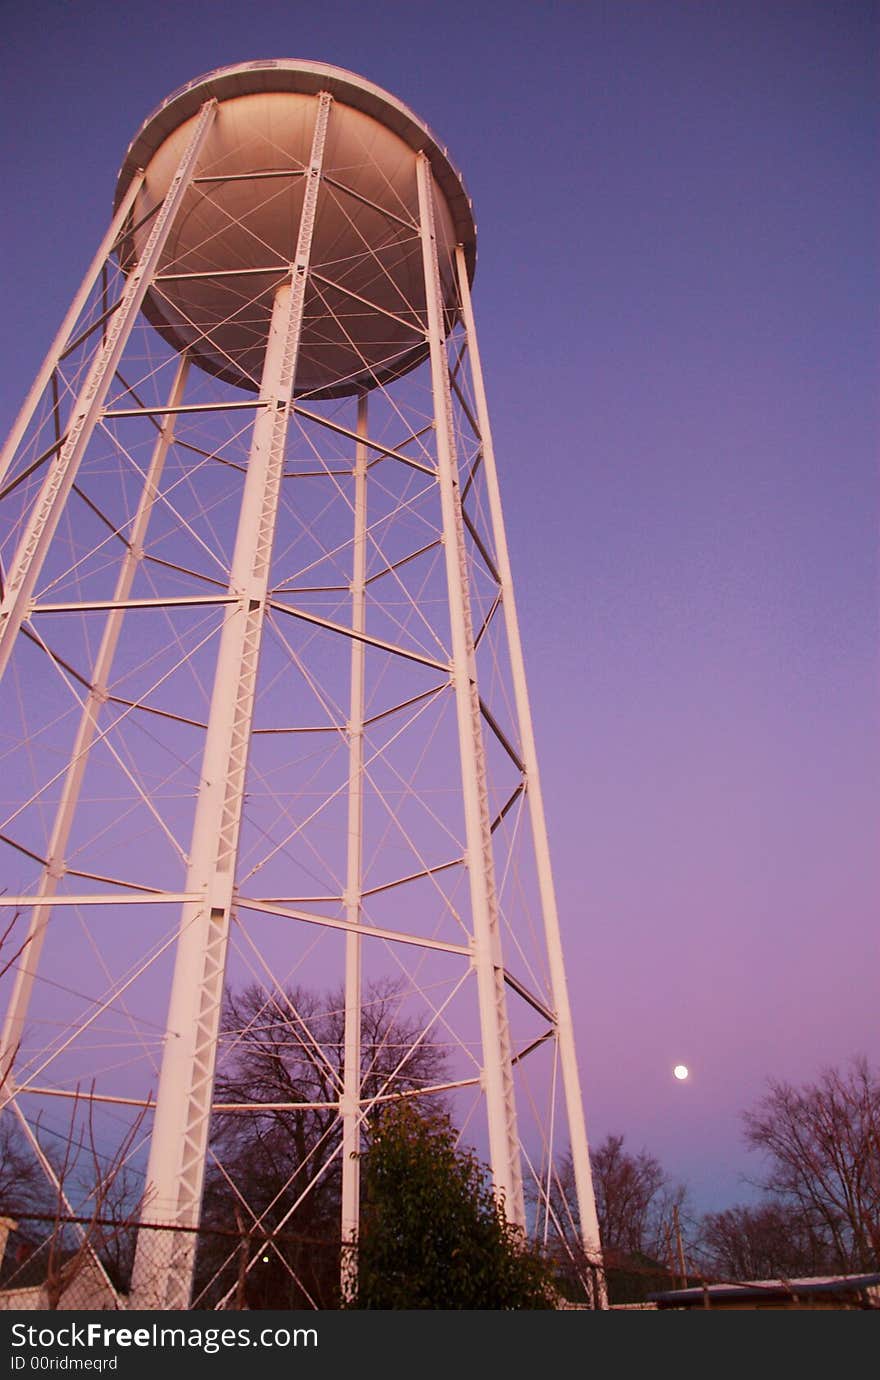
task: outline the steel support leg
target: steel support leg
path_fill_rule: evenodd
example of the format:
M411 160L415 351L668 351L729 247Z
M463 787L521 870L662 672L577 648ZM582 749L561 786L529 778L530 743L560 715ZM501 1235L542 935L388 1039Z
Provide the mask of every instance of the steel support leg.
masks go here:
M203 898L183 907L147 1176L147 1192L137 1244L132 1292L136 1308L185 1310L189 1305L209 1128L228 936L234 899L234 880L260 648L266 611L271 558L301 332L311 248L331 98L324 92L320 97L291 283L282 284L276 292L261 384L262 406L255 421L231 571L230 590L238 599L222 628L185 889ZM147 1228L150 1223L179 1228L169 1232Z
M423 255L435 424L451 629L453 672L461 761L467 858L473 921L474 959L477 979L483 1054L483 1076L487 1106L490 1156L496 1194L503 1200L508 1221L525 1226L524 1202L497 897L495 888L491 828L464 534L443 315L443 303L433 211L433 180L427 156L417 155L420 230Z
M526 798L530 815L554 1006L583 1246L588 1260L598 1273L601 1306L606 1302L601 1250L572 1021L538 765L497 472L464 252L460 246L456 251L456 267L462 313L467 339L469 360L497 568L501 578L502 604L526 781Z
M346 933L345 978L344 1082L341 1106L343 1129L341 1232L342 1240L341 1283L343 1299L351 1299L357 1285L357 1240L359 1231L361 1055L361 937L354 928ZM345 904L347 922L358 926L361 916L362 861L363 845L364 682L366 644L355 636L351 645L351 677L349 727L348 846ZM352 629L355 634L365 632L367 529L366 487L367 483L367 396L362 394L358 400L355 476L352 592Z

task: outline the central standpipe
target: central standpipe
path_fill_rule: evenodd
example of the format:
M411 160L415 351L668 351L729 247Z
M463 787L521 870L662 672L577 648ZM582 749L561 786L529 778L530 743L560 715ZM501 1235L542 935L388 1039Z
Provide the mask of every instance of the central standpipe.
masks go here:
M318 106L295 259L289 282L281 283L275 294L260 388L261 405L255 421L231 570L230 593L236 600L222 627L185 890L199 896L183 908L147 1176L151 1194L142 1214L132 1285L132 1304L139 1309L186 1309L189 1305L208 1138L228 936L234 901L234 879L261 641L264 626L272 550L303 319L305 295L331 97L322 92ZM168 1232L146 1229L151 1223L176 1229Z

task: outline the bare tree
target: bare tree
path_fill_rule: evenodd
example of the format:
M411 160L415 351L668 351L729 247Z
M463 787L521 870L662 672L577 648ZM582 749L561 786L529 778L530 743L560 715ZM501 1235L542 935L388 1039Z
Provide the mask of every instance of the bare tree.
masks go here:
M109 1151L95 1133L92 1098L75 1091L66 1130L52 1130L50 1143L39 1119L33 1126L11 1105L0 1122L0 1212L14 1219L17 1229L15 1257L6 1263L4 1278L5 1287L41 1289L43 1301L40 1306L53 1310L65 1305L106 1308L117 1306L119 1294L127 1286L141 1197L139 1181L128 1166L145 1112L140 1111L119 1144Z
M685 1196L683 1187L674 1187L657 1159L643 1150L634 1155L625 1150L623 1135L611 1135L590 1155L600 1234L604 1252L610 1257L646 1257L666 1259L675 1206L681 1207Z
M789 1205L775 1199L755 1206L738 1205L717 1213L706 1214L701 1221L697 1249L701 1269L707 1278L741 1281L775 1278L789 1279L822 1273L830 1268L826 1240L817 1237L801 1214Z
M771 1080L768 1093L744 1116L746 1140L751 1149L764 1154L767 1169L759 1185L776 1198L799 1223L802 1236L821 1249L832 1269L844 1272L880 1269L880 1081L863 1055L855 1058L846 1073L834 1068L825 1069L817 1082L799 1087Z
M0 1215L16 1219L36 1214L45 1214L53 1210L55 1198L46 1176L27 1144L11 1113L5 1110L0 1116Z
M651 1290L665 1287L681 1272L678 1262L679 1220L686 1201L686 1188L674 1185L657 1159L644 1150L633 1155L624 1148L624 1135L611 1134L591 1152L590 1159L603 1258L610 1297L617 1302L641 1299ZM559 1229L567 1259L559 1258L560 1276L573 1296L578 1292L577 1281L588 1264L583 1257L571 1155L566 1153L556 1169L549 1207ZM544 1207L538 1203L538 1221Z
M7 924L5 929L0 936L0 979L12 967L30 942L31 936L26 936L24 940L20 942L16 948L10 952L10 938L20 916L21 912L17 910ZM5 1081L7 1071L3 1070L3 1080ZM0 895L5 894L6 888L2 888Z
M115 1298L121 1275L125 1277L133 1247L133 1233L140 1209L140 1196L126 1167L146 1111L141 1109L122 1140L109 1155L97 1145L91 1100L86 1102L86 1115L78 1119L79 1089L71 1110L68 1132L61 1153L48 1163L55 1188L55 1212L46 1252L46 1292L48 1309L57 1309L66 1294L75 1299L79 1280L88 1273L93 1282L80 1285L82 1307L94 1306L86 1292L97 1284L106 1298ZM107 1268L115 1263L117 1275L115 1283Z
M338 1302L340 1249L341 1129L338 1105L344 1070L344 994L323 995L303 989L291 989L270 998L264 988L253 986L227 996L222 1025L223 1056L219 1063L215 1095L219 1103L265 1104L267 1110L220 1114L212 1137L213 1166L207 1174L194 1306L209 1307L227 1295L253 1307L329 1307ZM415 1016L402 1014L403 996L396 984L386 982L367 989L361 1013L362 1099L385 1099L403 1093L414 1094L444 1078L445 1054L426 1037L425 1024ZM237 1223L238 1241L228 1240Z

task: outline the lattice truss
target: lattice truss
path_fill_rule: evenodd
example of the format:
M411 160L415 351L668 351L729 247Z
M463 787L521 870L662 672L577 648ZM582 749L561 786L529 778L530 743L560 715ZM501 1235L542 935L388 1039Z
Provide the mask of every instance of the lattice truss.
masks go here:
M221 1183L248 1231L291 1230L319 1186L341 1170L346 944L358 928L364 1032L359 1117L366 1132L375 1109L400 1089L450 1107L466 1142L488 1157L457 706L434 396L429 362L393 380L394 364L425 345L426 319L420 228L411 198L393 221L348 191L354 172L324 163L324 196L362 248L339 259L326 241L309 267L302 354L317 359L326 327L350 341L350 374L378 376L376 323L390 322L386 380L358 397L317 398L299 389L288 427L249 741L216 1068L208 1183ZM49 1164L88 1118L107 1157L138 1126L128 1153L127 1182L142 1185L163 1047L181 1036L166 1021L197 799L206 786L203 759L221 628L241 611L230 573L260 397L261 348L238 352L239 388L189 363L139 314L118 360L31 593L3 675L0 717L0 885L4 889L5 1099ZM517 713L471 351L460 310L446 310L444 356L457 478L507 1020L529 1227L544 1240L570 1234L569 1210L552 1184L553 1162L569 1144L520 723ZM85 382L100 356L128 283L121 245L131 245L131 217L94 279L0 481L0 550L5 593L48 474L64 448ZM241 1144L267 1136L288 1104L309 1103L323 1118L318 1143L266 1200L241 1171ZM286 198L296 224L306 170L267 159L268 175L237 197L209 163L186 193L190 220L211 200L245 232L272 199ZM263 342L275 292L290 268L265 244L265 270L222 279L223 321ZM228 1302L242 1264L235 1245L200 1275L195 1306ZM174 306L193 353L211 349L218 364L217 311L199 313L199 279L193 279L191 315ZM161 302L167 283L198 271L177 261L166 246L150 291ZM410 258L421 289L408 299L388 270ZM316 1302L303 1270L282 1250L275 1252L307 1301ZM441 278L448 295L456 273L454 250L441 244ZM359 344L365 315L373 325L369 362ZM362 711L352 690L353 664L362 666ZM406 1063L412 1040L425 1055L414 1075ZM245 1269L262 1268L268 1248L261 1240ZM72 1208L82 1205L82 1188L62 1185Z

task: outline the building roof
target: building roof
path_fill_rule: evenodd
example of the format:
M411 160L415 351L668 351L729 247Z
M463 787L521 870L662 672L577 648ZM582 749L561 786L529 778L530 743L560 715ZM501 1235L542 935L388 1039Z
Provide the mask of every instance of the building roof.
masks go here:
M712 1284L650 1294L649 1299L656 1302L659 1307L676 1307L699 1306L703 1304L707 1293L711 1299L717 1302L757 1301L761 1300L830 1294L854 1296L872 1300L875 1306L880 1307L880 1273L805 1277L794 1279L772 1279Z

